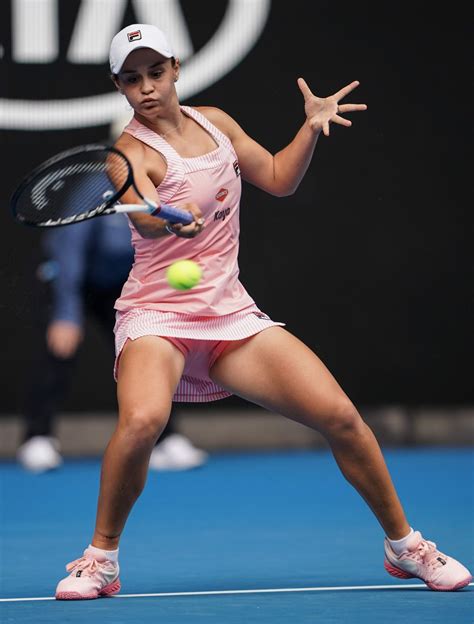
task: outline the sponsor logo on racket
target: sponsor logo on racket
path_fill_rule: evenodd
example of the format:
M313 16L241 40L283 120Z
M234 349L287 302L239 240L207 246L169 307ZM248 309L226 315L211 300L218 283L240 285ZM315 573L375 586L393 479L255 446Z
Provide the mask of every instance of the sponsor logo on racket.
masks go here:
M228 189L224 188L221 188L217 193L215 196L215 199L221 202L227 197L228 193Z
M233 165L236 176L239 177L240 175L240 169L239 164L237 159L236 161L234 161Z
M139 30L128 33L127 34L129 43L130 42L143 39L142 38L141 31Z

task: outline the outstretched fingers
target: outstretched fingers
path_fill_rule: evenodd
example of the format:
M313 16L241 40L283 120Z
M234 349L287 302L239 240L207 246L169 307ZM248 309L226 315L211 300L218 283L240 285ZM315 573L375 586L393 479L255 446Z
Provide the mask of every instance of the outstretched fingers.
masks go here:
M330 134L330 127L329 120L326 121L322 123L322 129L324 136L328 137Z
M329 120L322 125L322 131L325 136L330 136L330 124L333 123L347 127L353 126L351 121L340 116L336 114Z
M354 81L342 88L338 91L331 97L333 97L338 101L344 98L345 97L357 87L359 86L360 82L358 81Z
M348 127L352 126L352 121L349 120L342 117L338 115L335 115L331 118L331 122Z
M331 122L346 127L350 127L353 123L341 115L357 111L363 111L367 109L366 104L355 104L351 103L339 104L339 102L356 88L360 84L359 81L354 81L339 90L331 96L324 98L318 97L313 93L304 79L300 76L297 81L298 86L304 98L305 111L309 125L313 131L317 132L322 131L325 136L329 136Z
M299 79L298 77L297 83L303 95L305 100L310 99L308 98L313 97L313 93L304 79L300 77Z
M367 105L365 104L341 104L343 105L338 105L338 113L345 113L350 112L367 110Z

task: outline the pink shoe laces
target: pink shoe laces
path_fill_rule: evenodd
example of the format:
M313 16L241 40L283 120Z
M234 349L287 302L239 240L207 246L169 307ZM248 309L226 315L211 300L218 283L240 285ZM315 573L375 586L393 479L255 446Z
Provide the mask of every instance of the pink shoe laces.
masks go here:
M417 562L431 567L436 568L446 565L447 561L446 556L439 552L436 547L436 544L427 540L422 539L420 543L412 549L410 553L407 556Z
M71 562L66 565L66 570L71 573L75 571L82 573L78 576L93 576L96 572L100 572L105 568L113 568L113 563L106 559L103 560L97 559L89 555L85 555Z

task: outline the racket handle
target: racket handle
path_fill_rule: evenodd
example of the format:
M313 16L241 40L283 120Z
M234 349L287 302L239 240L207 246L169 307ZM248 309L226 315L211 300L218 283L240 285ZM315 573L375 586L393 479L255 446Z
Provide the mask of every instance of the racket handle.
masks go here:
M159 217L168 221L172 223L181 223L185 225L192 223L194 219L190 212L167 204L163 203L155 209L151 214L152 216Z

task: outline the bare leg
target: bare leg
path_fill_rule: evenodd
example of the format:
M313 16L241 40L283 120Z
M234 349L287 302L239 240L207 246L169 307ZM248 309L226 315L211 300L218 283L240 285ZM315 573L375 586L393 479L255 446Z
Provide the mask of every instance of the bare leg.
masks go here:
M184 357L169 341L153 336L147 336L127 343L122 353L119 367L117 392L119 407L119 421L105 452L102 467L100 488L95 531L91 545L108 550L116 549L128 516L136 500L142 491L146 480L150 455L156 441L167 422L171 408L171 400L184 366Z
M224 352L211 370L212 379L234 393L267 409L284 415L319 431L324 435L344 476L360 493L372 510L389 538L398 540L408 534L410 529L378 444L371 430L363 421L356 409L319 358L298 339L282 328L275 327L266 330L249 339L235 343Z

